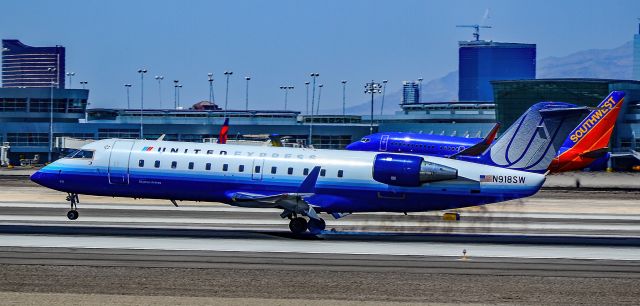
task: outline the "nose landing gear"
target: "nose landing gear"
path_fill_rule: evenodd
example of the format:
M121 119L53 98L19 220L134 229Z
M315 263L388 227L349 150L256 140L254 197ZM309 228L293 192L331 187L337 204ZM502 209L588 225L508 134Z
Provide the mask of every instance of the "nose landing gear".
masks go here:
M79 215L76 209L77 209L77 203L79 203L79 199L78 194L72 193L68 193L68 195L65 199L70 202L71 211L70 209L67 213L67 215L68 219L72 220L76 220L77 219Z

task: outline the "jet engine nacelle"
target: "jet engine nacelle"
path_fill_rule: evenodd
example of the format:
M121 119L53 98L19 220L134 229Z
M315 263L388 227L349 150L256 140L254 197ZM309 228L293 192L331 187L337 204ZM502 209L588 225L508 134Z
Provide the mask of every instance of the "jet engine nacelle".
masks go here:
M421 157L415 156L392 154L378 154L375 159L373 166L373 177L376 181L390 185L408 187L418 187L425 183L447 180L452 180L458 177L457 169L439 164L426 161Z

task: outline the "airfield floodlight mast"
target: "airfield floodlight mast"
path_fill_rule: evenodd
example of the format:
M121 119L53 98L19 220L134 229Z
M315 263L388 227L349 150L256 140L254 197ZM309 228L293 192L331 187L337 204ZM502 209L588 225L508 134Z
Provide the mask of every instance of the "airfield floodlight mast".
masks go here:
M174 109L177 109L178 107L178 92L179 80L174 80Z
M345 116L346 112L346 98L345 94L346 86L347 81L346 80L342 80L341 82L343 86L342 87L342 100L343 104L342 111L342 115Z
M312 146L313 123L313 115L315 104L315 96L316 78L319 77L319 73L311 73L310 75L312 78L312 99L310 119L309 126L309 131L308 146Z
M54 95L54 91L53 89L56 84L52 76L51 78L50 95L50 111L49 132L49 142L48 163L52 162L53 140L53 117L54 101L53 97ZM48 68L47 71L51 73L56 74L57 68Z
M319 84L318 87L319 91L318 92L318 99L316 111L316 116L320 115L319 114L320 105L322 89L324 85L323 84Z
M213 73L208 73L209 91L209 101L210 103L214 103L214 96L213 83L214 79L213 77Z
M383 80L382 83L383 83L382 92L381 107L380 116L382 116L384 111L384 106L386 90L386 86L388 82L388 80Z
M280 89L283 90L284 90L284 108L285 112L287 110L288 100L288 91L294 89L294 86L280 86Z
M155 76L155 78L158 82L159 101L160 109L162 109L162 99L161 86L161 82L164 78L164 76Z
M72 87L72 78L75 74L75 72L67 72L66 75L67 76L69 77L69 87L67 87L71 89Z
M89 83L86 81L80 81L80 83L82 87L82 89L86 89L86 85Z
M308 81L304 83L306 88L306 105L305 114L308 115L309 115L309 87L310 81L309 83Z
M227 116L228 101L229 85L229 80L230 76L234 73L231 71L225 71L224 74L226 77L226 86L225 99L224 118L228 117Z
M143 68L137 70L141 77L141 95L140 116L140 139L144 139L143 123L143 119L144 99L144 74L147 73L147 70Z
M249 101L249 82L251 79L251 77L247 76L245 78L246 82L245 95L245 111L248 111Z
M127 102L127 109L128 109L132 108L130 106L130 89L132 85L130 84L124 84L125 88L126 88Z
M422 86L423 78L418 78L419 86L418 97L418 101L417 101L419 104L422 96Z
M181 93L181 89L183 86L184 85L180 84L178 85L177 86L177 100L178 108L182 106L180 106L181 104L181 96L180 98Z
M367 94L371 94L371 108L370 129L370 134L373 134L374 108L374 95L377 93L382 93L382 87L379 83L375 83L373 79L370 83L366 83L364 92Z

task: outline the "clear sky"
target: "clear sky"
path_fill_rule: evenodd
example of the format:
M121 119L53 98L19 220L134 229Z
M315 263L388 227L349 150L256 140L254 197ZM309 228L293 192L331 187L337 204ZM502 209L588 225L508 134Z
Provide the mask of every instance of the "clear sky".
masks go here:
M224 70L233 71L229 89L229 108L244 109L245 76L251 76L249 95L250 107L264 109L283 108L284 93L278 88L283 85L296 86L289 94L289 107L304 111L305 85L311 72L320 72L319 83L323 83L322 108L341 108L342 98L341 80L347 80L347 103L353 105L366 101L362 86L369 80L389 79L388 91L399 90L402 80L413 80L419 77L430 80L457 69L457 41L471 39L471 30L456 28L456 24L481 23L488 8L490 17L484 23L494 27L481 32L481 37L488 40L531 43L538 44L538 58L567 55L578 50L615 47L627 42L638 32L639 0L623 0L463 1L372 1L342 0L322 1L274 0L192 1L136 1L104 0L52 1L4 0L0 3L0 38L14 38L33 46L64 45L67 52L67 71L74 71L73 87L79 87L79 81L89 81L91 107L121 107L126 105L125 83L132 83L132 105L138 106L140 101L140 79L137 70L143 67L149 70L145 78L145 106L159 107L158 83L152 77L163 75L162 98L164 106L173 105L173 79L179 79L183 85L181 100L185 106L208 98L207 72L214 72L215 101L223 105L225 88Z

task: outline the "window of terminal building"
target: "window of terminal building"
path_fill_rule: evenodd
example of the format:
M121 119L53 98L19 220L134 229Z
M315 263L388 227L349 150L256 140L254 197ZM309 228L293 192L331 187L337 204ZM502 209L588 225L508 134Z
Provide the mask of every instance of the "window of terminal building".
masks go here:
M176 169L177 167L177 162L176 161L172 161L171 166L172 169Z
M160 166L160 161L158 160L156 160L154 164L155 169L156 168L159 168Z
M27 111L27 100L22 98L0 98L0 112L23 112Z
M194 168L194 162L189 162L188 167L188 169L193 170Z
M49 138L48 133L7 133L7 142L10 142L12 146L48 146Z

